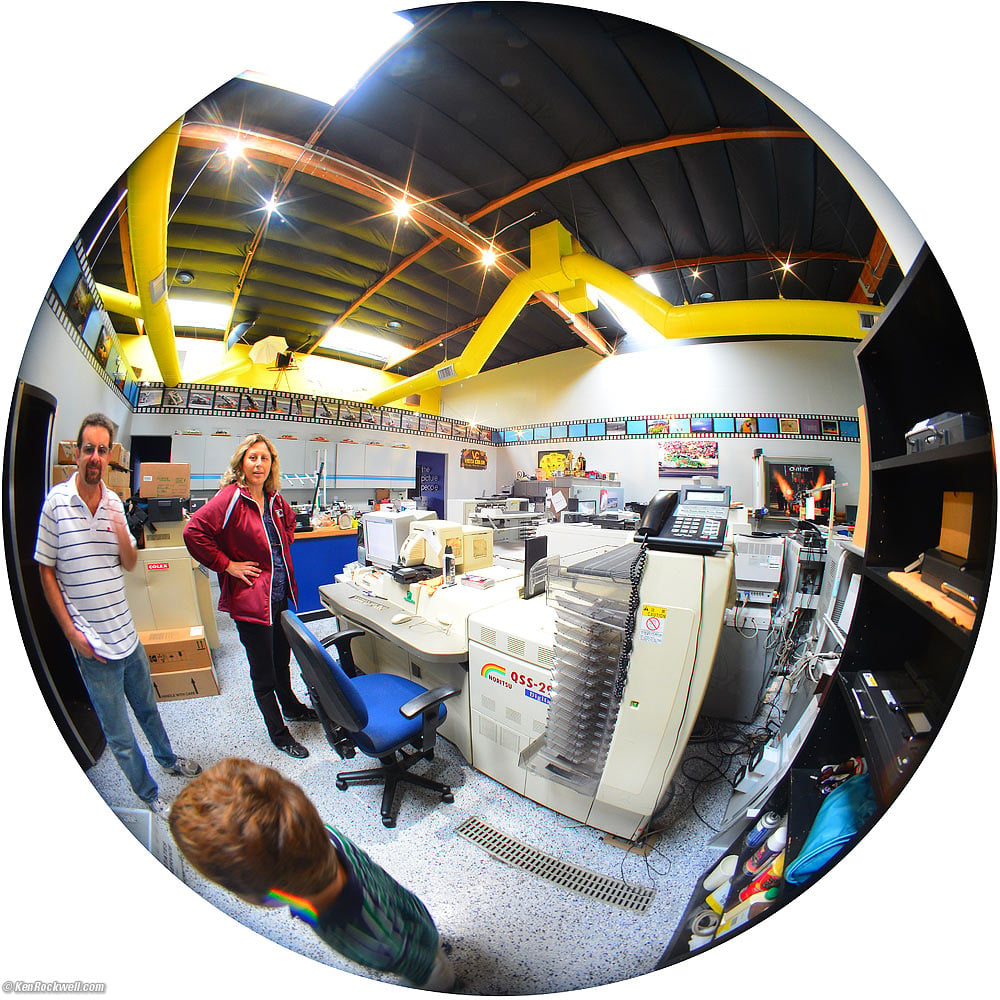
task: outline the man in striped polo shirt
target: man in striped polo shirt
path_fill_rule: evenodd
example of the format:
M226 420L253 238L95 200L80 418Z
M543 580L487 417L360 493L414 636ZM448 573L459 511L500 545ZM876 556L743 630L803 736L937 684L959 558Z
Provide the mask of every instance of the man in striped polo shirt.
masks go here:
M165 817L170 807L162 798L134 736L126 705L127 700L149 741L156 759L168 774L193 777L202 771L198 764L174 753L158 712L145 651L141 645L126 601L123 573L137 565L137 547L127 525L122 502L103 482L114 434L114 424L102 413L85 416L77 437L77 473L48 492L41 514L34 558L39 565L43 589L50 608L70 644L109 746L136 794L154 812Z

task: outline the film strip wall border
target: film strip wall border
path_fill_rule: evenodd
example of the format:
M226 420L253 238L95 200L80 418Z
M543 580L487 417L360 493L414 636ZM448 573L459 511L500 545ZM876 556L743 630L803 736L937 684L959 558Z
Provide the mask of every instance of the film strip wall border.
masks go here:
M126 402L134 407L139 392L130 366L121 349L117 334L105 309L81 244L78 239L67 253L45 297L45 301L77 347L94 369L112 390Z
M278 390L250 390L191 383L183 383L168 389L161 383L140 383L135 409L136 413L168 413L182 415L212 415L218 417L248 417L279 420L283 422L321 424L359 429L380 430L488 444L502 444L500 430L474 424L468 421L425 414L389 407L371 407L359 402L324 396L313 396Z
M535 442L616 440L711 437L716 438L790 439L859 442L860 429L857 417L823 414L732 412L720 413L666 414L579 420L566 422L527 425L502 429L500 444L511 445Z
M161 383L141 383L138 389L136 413L209 414L218 417L252 417L296 423L324 424L359 429L383 430L503 446L534 443L659 439L722 438L820 440L859 443L860 427L856 416L778 412L743 412L640 415L524 425L500 429L479 426L466 421L386 407L370 407L356 401L275 390L249 390L185 383L169 389Z

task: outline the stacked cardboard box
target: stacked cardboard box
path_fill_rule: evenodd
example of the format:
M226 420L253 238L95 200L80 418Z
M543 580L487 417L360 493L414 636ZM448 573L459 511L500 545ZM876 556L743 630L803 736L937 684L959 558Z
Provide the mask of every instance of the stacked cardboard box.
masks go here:
M219 694L219 688L204 628L200 626L140 631L139 636L148 657L152 682L158 701L171 701Z
M130 496L131 490L128 468L130 457L128 450L119 442L115 442L112 447L109 459L109 464L104 473L103 480L109 489L117 494L123 501ZM52 468L52 486L67 480L77 471L76 441L61 441L57 443L56 456L56 463Z
M163 463L141 462L139 472L139 485L138 496L148 498L188 498L190 494L190 463Z

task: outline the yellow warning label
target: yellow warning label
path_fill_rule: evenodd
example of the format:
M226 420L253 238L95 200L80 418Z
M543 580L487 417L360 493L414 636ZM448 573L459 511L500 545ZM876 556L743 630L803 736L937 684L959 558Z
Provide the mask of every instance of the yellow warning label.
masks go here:
M642 605L642 617L647 617L666 618L666 609L662 607L647 605Z

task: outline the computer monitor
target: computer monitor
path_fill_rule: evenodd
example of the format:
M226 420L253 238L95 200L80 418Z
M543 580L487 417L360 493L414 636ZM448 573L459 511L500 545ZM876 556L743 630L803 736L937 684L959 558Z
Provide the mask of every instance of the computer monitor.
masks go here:
M594 500L577 500L577 511L582 514L596 515L598 513L597 506L598 502L595 498Z
M364 538L364 547L367 560L370 564L383 569L388 569L399 564L400 549L408 536L412 522L420 516L426 518L430 512L408 510L399 512L393 511L377 511L365 513L362 518L362 527Z

